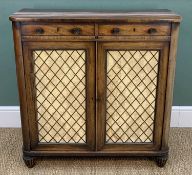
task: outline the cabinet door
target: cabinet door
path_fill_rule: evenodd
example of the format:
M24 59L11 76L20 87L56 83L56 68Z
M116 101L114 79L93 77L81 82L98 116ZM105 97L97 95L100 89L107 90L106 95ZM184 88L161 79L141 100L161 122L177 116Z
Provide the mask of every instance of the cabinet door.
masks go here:
M101 42L98 44L97 73L97 140L97 150L124 151L134 150L138 151L147 150L158 150L161 145L162 128L164 112L164 106L167 68L169 44L166 42Z
M66 151L91 150L95 149L95 83L94 79L95 75L95 44L92 42L24 42L24 59L28 109L30 133L31 147L32 150L62 150Z

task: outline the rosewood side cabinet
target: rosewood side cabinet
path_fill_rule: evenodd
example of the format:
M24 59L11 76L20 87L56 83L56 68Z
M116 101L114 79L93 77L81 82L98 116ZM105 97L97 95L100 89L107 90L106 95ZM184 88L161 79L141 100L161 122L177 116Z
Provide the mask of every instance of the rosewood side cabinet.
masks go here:
M96 11L90 12L80 11L50 10L40 10L24 9L10 16L13 26L17 76L20 100L23 141L23 157L25 164L29 167L33 167L35 158L42 156L145 156L154 158L158 166L164 166L168 157L168 138L170 122L176 55L180 16L169 10L135 11L110 11L102 12Z

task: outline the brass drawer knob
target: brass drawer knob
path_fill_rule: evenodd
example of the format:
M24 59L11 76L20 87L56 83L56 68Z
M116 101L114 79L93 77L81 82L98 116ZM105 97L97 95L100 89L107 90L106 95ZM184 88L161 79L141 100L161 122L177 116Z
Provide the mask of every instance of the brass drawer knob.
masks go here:
M118 28L113 28L111 31L112 34L119 34L120 33L120 29Z
M73 28L71 31L71 33L75 35L79 35L81 32L82 31L81 28Z
M149 34L153 34L157 33L157 30L155 28L152 28L148 29L148 31Z
M35 33L39 34L43 34L45 32L43 28L37 28L35 31Z

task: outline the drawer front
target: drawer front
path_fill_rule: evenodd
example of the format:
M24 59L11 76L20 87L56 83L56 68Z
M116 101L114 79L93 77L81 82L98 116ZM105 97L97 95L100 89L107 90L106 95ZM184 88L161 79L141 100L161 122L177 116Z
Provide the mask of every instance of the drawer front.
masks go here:
M99 35L170 35L170 24L166 23L167 24L109 24L99 25Z
M94 25L88 24L61 24L63 25L54 24L48 25L50 24L35 25L31 24L33 25L23 25L22 28L22 34L25 35L66 35L70 36L83 35L89 36L90 35L94 35Z

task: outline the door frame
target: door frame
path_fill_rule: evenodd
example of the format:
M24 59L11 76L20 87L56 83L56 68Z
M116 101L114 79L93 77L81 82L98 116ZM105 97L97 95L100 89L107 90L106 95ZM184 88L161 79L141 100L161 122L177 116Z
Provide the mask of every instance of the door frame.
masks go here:
M90 41L84 42L50 42L45 42L23 42L23 53L25 72L26 89L27 97L27 102L28 116L29 120L28 123L29 127L30 143L30 150L46 151L50 150L54 151L91 151L95 150L95 81L93 77L95 77L95 43ZM85 64L86 74L86 105L86 144L59 143L53 144L55 143L39 143L38 138L38 134L36 106L36 91L34 87L34 76L33 65L34 63L32 53L33 50L44 50L43 49L52 50L50 49L61 50L77 50L79 49L86 50L86 60Z
M140 41L130 42L132 41L112 42L108 42L104 41L102 42L98 42L98 50L96 75L96 94L97 92L96 99L96 147L97 151L108 151L112 152L119 151L142 151L159 150L161 147L161 141L163 125L164 115L164 106L166 86L166 81L169 53L169 42ZM136 50L134 49L141 50L158 50L160 51L158 71L157 85L157 89L156 93L157 95L155 107L154 136L152 143L126 143L128 144L123 143L107 144L105 142L105 137L106 133L105 129L106 125L105 126L106 120L106 75L107 75L106 71L107 67L106 62L106 51L109 50Z

